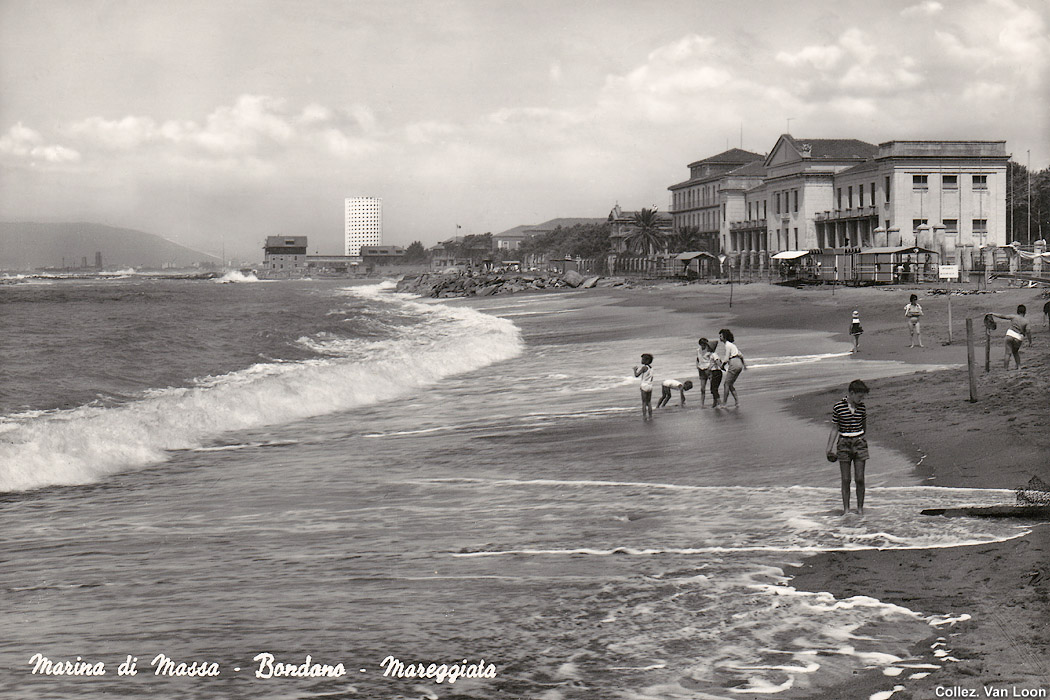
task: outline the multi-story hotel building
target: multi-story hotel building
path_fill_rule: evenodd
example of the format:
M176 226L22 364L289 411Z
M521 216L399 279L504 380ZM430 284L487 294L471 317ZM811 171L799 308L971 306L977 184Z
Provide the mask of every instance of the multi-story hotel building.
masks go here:
M382 199L373 197L354 197L345 199L344 206L345 241L345 255L359 258L361 246L374 246L382 244Z
M708 161L690 163L691 180L670 186L676 228L693 224L696 213L702 213L701 230L717 230L723 252L740 268L764 267L769 256L781 251L797 250L917 246L938 252L943 263L960 263L965 270L973 262L974 252L985 246L1006 246L1006 170L1009 157L1003 141L891 141L876 145L853 139L800 139L784 134L764 159L710 172L706 177L695 169ZM700 208L695 203L694 188L700 188ZM725 161L730 151L707 160ZM714 223L709 212L718 212Z

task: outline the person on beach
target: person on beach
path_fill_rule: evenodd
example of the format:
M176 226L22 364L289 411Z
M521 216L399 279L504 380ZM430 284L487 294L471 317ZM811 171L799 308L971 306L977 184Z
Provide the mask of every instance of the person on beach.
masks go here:
M862 380L852 380L848 386L846 396L833 406L831 419L833 424L827 445L827 457L829 461L838 461L840 466L841 484L841 494L844 516L849 512L851 471L852 466L852 477L856 484L857 502L857 513L863 515L865 492L865 465L869 456L867 443L865 438L866 428L866 411L864 399L870 390Z
M734 397L734 406L739 406L739 401L735 386L736 379L745 368L747 367L742 354L735 344L734 335L730 329L720 329L719 334L719 343L717 347L718 358L724 367L725 383L725 388L722 400L722 406L727 405L730 394Z
M853 339L853 348L851 353L855 354L859 353L859 342L860 336L863 332L859 317L859 311L855 310L852 313L852 317L849 332Z
M923 310L919 304L917 295L911 294L909 299L909 303L903 308L910 327L911 343L910 347L914 348L917 343L920 348L924 347L921 341L921 334L920 319L923 314Z
M672 390L678 390L680 397L680 406L685 407L685 392L689 390L693 387L693 383L689 379L684 382L674 379L667 379L662 382L662 395L657 405L658 409L664 407L669 401L672 395Z
M1044 320L1046 325L1050 326L1050 300L1044 304L1043 308Z
M722 378L722 372L721 363L710 342L705 338L699 338L696 365L698 371L701 391L701 407L704 407L706 400L706 387L710 379L713 407L717 407L719 403L719 389Z
M1016 369L1020 370L1020 350L1023 340L1027 337L1030 348L1032 344L1032 337L1028 321L1026 317L1026 305L1017 305L1016 315L1004 315L992 313L988 316L1009 321L1010 325L1006 333L1005 346L1004 369L1009 370L1011 355L1015 361Z
M634 377L640 377L640 384L643 420L648 420L652 418L652 410L651 402L653 379L652 365L654 358L650 353L641 354L641 364L634 367Z

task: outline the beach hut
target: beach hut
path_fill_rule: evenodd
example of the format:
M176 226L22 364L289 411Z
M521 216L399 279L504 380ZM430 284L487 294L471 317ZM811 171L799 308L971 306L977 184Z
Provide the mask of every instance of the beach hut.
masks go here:
M917 282L937 277L937 266L940 254L936 251L918 246L887 246L861 249L856 255L855 267L856 279L860 281L885 282Z
M855 256L862 249L858 247L842 247L840 248L829 248L817 249L812 252L818 278L824 281L833 282L851 282L856 280L855 273Z
M686 276L707 277L710 273L710 269L712 265L711 261L717 262L718 258L714 255L706 251L690 251L677 254L674 259L681 265L677 273Z
M795 279L812 276L816 273L811 250L784 250L771 256L774 265L782 279Z

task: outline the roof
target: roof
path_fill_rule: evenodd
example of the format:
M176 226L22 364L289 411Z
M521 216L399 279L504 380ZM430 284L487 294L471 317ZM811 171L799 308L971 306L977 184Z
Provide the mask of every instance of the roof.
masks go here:
M726 177L743 176L752 176L761 177L767 175L767 170L763 161L754 161L726 173Z
M928 249L917 246L891 246L887 247L879 247L862 249L860 254L881 254L910 253L916 254L918 253L939 254L938 251Z
M811 159L827 159L831 160L850 159L863 159L874 158L878 153L878 146L870 143L855 139L797 139L786 133L782 138L786 139L801 153Z
M808 250L790 250L788 251L782 251L771 256L772 259L779 260L797 259L812 253Z
M304 236L267 236L265 244L265 248L306 248L308 238Z
M717 259L717 257L709 252L705 251L691 251L677 254L674 259L681 261L686 261L694 259L698 257L708 257L713 259Z
M733 148L707 158L690 163L688 167L693 167L704 164L717 164L748 163L754 161L761 161L765 159L764 155L748 151L738 148Z
M866 161L850 167L835 174L838 177L874 170L878 170L878 163L873 160L869 161Z
M556 218L536 225L523 227L525 235L535 233L555 230L557 227L568 228L576 225L597 224L602 224L607 223L608 218Z

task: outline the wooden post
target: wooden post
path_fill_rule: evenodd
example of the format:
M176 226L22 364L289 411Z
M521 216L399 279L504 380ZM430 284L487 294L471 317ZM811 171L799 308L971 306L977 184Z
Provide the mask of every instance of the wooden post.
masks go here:
M986 339L985 366L985 371L986 373L990 371L990 357L991 339L991 335L990 331L986 325L985 328Z
M953 340L952 333L952 320L951 297L951 283L949 279L948 286L948 294L947 292L948 300L947 308L948 322L948 344L951 345Z
M971 318L966 318L967 349L968 372L969 380L969 402L977 402L976 377L976 373L974 353L973 322Z

